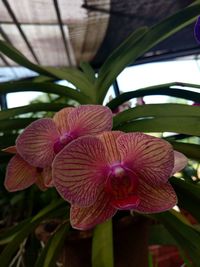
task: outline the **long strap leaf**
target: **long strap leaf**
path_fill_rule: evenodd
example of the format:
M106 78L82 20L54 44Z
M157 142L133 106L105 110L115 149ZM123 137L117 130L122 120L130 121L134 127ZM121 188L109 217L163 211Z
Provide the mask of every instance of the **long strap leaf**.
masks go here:
M200 118L195 116L193 117L180 117L174 116L172 117L165 117L163 120L163 117L148 119L136 120L115 128L113 129L118 130L119 130L127 132L134 132L138 131L151 133L149 132L173 132L186 134L200 136Z
M60 208L62 210L64 209L62 208L66 206L66 203L62 200L58 200L45 208L32 218L15 236L9 244L5 247L0 255L0 261L2 266L9 266L9 262L12 260L13 256L19 247L19 246L23 241L35 228L41 221L47 218L55 216L60 212ZM67 213L67 207L64 212Z
M173 117L174 115L177 117L196 117L200 119L200 108L197 106L192 106L180 104L149 104L147 105L137 106L137 107L130 109L124 111L119 113L115 116L113 120L114 120L113 124L115 128L126 123L133 121L137 119L144 119L166 117Z
M35 267L55 267L57 259L60 253L65 240L69 230L69 223L62 224L59 228L52 236L48 241L37 260L34 266Z
M140 89L124 93L114 99L107 104L107 106L113 110L114 109L123 103L131 99L145 96L156 95L165 95L184 99L191 100L195 102L200 102L200 93L195 92L183 89L174 88L170 88L170 87L175 86L189 87L197 89L200 89L200 85L195 84L181 83L183 84L179 83L175 82L177 83L170 83L162 85L158 85Z
M200 234L189 225L185 223L179 218L178 213L176 216L176 212L172 211L174 212L166 212L154 215L155 218L159 219L164 225L169 232L177 242L182 249L186 251L189 255L194 265L194 266L198 267L199 265L200 253Z
M83 104L90 102L90 98L85 95L84 94L73 89L72 88L60 85L47 82L36 83L32 82L9 82L5 83L1 83L0 86L0 92L1 94L5 94L15 92L31 91L35 91L49 93L55 94L76 100L80 103Z
M118 59L117 64L114 59L112 64L108 64L108 69L106 66L109 59L106 62L102 67L99 72L99 77L96 85L98 89L99 93L99 102L100 104L103 100L109 87L111 86L113 82L122 70L131 63L133 63L137 58L141 56L150 49L157 44L185 27L195 21L197 17L200 13L200 2L196 0L193 4L187 7L175 14L169 17L151 28L136 42L130 38L129 49L123 51ZM122 45L127 45L127 39Z
M91 88L91 84L87 78L82 72L75 68L68 68L67 70L63 71L63 70L51 67L43 67L39 65L33 63L28 59L19 51L15 48L6 42L1 40L0 41L0 51L7 56L20 65L25 67L38 73L43 75L52 77L56 78L60 80L67 80L73 84L78 88L86 93L87 91L88 93L88 88Z
M112 228L112 221L110 220L106 222L97 226L96 227L94 231L93 237L92 250L92 267L114 267L113 248Z

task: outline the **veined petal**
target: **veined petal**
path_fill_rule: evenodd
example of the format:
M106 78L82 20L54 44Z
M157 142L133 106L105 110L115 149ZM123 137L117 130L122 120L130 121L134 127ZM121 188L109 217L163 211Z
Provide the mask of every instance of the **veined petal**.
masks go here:
M172 146L167 142L159 138L154 137L141 133L130 133L119 136L117 140L118 146L125 166L131 170L137 173L139 179L144 179L147 183L154 184L159 184L167 181L171 174L174 164L174 155Z
M41 175L44 182L44 184L47 188L49 187L53 187L52 172L52 170L51 165L50 167L46 167L42 170Z
M44 168L45 167L50 166L52 162L55 155L54 150L54 144L59 137L59 134L56 128L56 126L52 119L44 118L45 119L40 119L30 124L19 136L16 141L16 145L18 153L30 164L36 167Z
M164 183L158 186L148 184L143 181L141 181L138 190L138 195L140 200L139 204L134 210L145 213L153 213L162 212L170 209L174 207L177 203L177 199L176 194L173 188L170 184L171 183Z
M181 171L186 166L188 162L188 160L185 155L177 151L174 151L174 167L172 171L171 176L177 172Z
M4 152L11 153L12 154L16 154L17 152L16 146L10 146L4 149L1 150Z
M89 207L84 208L73 205L71 206L70 215L70 220L73 228L81 230L85 230L93 228L96 225L102 223L107 220L114 216L117 211L117 209L113 208L110 204L110 199L108 195L103 191L101 191L98 195L98 196L94 204Z
M103 145L99 139L95 137L91 136L82 137L75 140L68 144L55 158L53 162L52 169L53 183L57 190L63 198L71 203L80 206L88 206L94 203L97 197L98 192L101 188L105 177L102 172L106 165L105 158L105 150Z
M103 132L103 133L98 135L98 137L102 142L105 148L106 156L106 161L111 164L115 162L120 162L121 158L121 156L117 147L116 139L121 135L124 133L120 131L106 131L108 132Z
M54 115L53 120L55 123L58 130L61 135L64 133L68 132L70 128L69 129L68 118L69 114L75 109L72 107L67 107L62 109Z
M6 189L11 192L22 190L27 188L33 184L34 184L36 180L38 175L37 170L36 168L30 165L25 161L17 154L9 161L11 162L8 163L5 180L4 184Z
M112 129L112 117L113 117L112 113L110 109L104 106L98 105L83 105L74 109L69 115L69 124L71 132L76 133L77 136L89 135L93 135L101 133L103 131L108 131Z

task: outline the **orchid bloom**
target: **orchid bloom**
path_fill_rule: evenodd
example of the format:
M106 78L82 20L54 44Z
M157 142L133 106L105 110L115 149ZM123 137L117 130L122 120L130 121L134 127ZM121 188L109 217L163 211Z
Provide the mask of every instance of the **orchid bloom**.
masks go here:
M53 119L47 118L40 119L30 124L19 136L16 141L16 146L18 154L27 162L31 165L39 168L43 168L50 167L55 156L59 152L68 144L73 140L81 136L88 135L93 135L101 133L103 131L107 131L111 130L112 126L112 113L109 108L99 105L84 105L76 108L65 108L56 113Z
M200 43L200 16L199 16L196 22L194 29L194 35L195 37L197 42Z
M141 133L125 133L117 131L112 132L105 132L97 136L86 136L78 139L72 142L67 146L56 156L52 165L52 174L54 185L61 196L72 204L70 217L71 223L74 228L83 230L88 229L110 218L119 210L132 210L144 213L152 213L165 211L171 209L177 202L177 198L173 189L168 180L171 175L180 170L186 165L187 161L186 157L182 154L178 152L174 152L172 147L167 141Z
M35 184L42 190L44 190L48 188L53 186L52 181L51 168L47 167L43 169L32 166L28 163L18 154L15 146L12 146L2 150L5 152L9 152L7 153L15 154L12 158L8 164L6 172L6 176L5 178L4 185L7 190L11 192L17 191L25 189L34 184Z

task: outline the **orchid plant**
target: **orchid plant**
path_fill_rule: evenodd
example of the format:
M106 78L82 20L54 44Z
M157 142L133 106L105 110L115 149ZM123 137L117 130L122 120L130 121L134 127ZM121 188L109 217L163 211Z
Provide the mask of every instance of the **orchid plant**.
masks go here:
M40 267L52 267L62 261L61 252L68 235L72 234L76 231L92 238L92 258L86 266L99 267L128 266L148 267L148 236L159 244L175 244L179 249L184 260L190 266L199 266L200 250L199 214L200 188L194 166L199 159L199 142L188 143L189 138L198 138L200 134L200 106L177 104L145 104L141 99L146 95L164 94L200 103L200 93L187 91L186 87L200 88L199 84L186 84L179 82L154 86L122 94L111 100L106 107L102 104L110 86L123 69L159 42L196 20L200 12L200 2L196 2L149 29L145 27L138 29L113 52L98 71L98 76L88 63L81 63L80 69L72 68L60 69L49 67L44 67L34 64L8 43L0 41L0 51L19 64L40 74L29 81L8 82L0 84L2 94L13 92L33 90L58 95L51 103L38 103L27 106L0 111L1 155L2 170L6 166L4 186L10 192L22 191L10 194L28 193L28 200L33 192L32 208L27 217L23 217L24 221L9 224L10 228L0 233L0 244L2 248L0 259L2 266L23 266L23 258L29 266ZM49 237L40 239L43 245L38 248L38 259L25 256L28 242L35 248L29 235L47 221L54 222L54 228ZM126 218L134 231L134 241L130 231L126 241L132 250L123 257L123 265L119 265L117 249L121 245L116 243L115 235L119 235L115 225L126 222ZM40 194L50 200L50 204L40 210L35 203ZM124 110L119 106L133 98L139 99L137 106ZM53 83L63 79L72 83L77 90ZM192 225L183 213L182 208L191 214L197 225ZM168 138L155 137L155 133L171 132L176 133ZM199 41L199 18L195 27L195 36ZM158 225L162 231L154 231L154 235L146 228L157 229ZM141 229L144 221L150 226ZM175 204L179 208L179 212L173 210ZM74 106L70 105L69 99L74 101ZM79 266L84 266L84 262L80 260ZM38 191L34 185L37 185L42 192ZM182 89L172 88L182 85ZM46 113L41 119L41 111ZM191 169L192 165L193 174L188 174ZM33 116L28 116L31 111ZM25 203L27 198L22 198Z

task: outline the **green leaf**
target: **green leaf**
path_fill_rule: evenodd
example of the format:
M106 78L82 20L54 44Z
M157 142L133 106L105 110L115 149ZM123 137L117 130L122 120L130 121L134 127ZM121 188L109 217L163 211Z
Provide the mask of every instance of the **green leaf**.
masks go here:
M23 227L29 223L31 219L29 218L19 223L18 224L3 230L3 231L0 232L0 245L3 245L8 243L12 241L16 235Z
M150 49L160 42L164 40L173 34L190 24L196 20L200 13L200 5L199 1L195 1L193 4L185 8L173 15L164 20L158 24L150 28L143 36L139 38L137 42L135 42L131 45L132 40L130 38L130 47L127 51L123 51L120 56L127 59L123 61L123 63L119 62L119 66L117 71L113 71L112 75L112 69L110 69L110 72L104 70L105 66L103 65L99 73L99 77L97 85L98 89L101 90L99 97L99 101L103 101L104 98L108 89L121 71L127 66L131 63L133 63L137 58L141 56Z
M76 68L74 67L69 67L64 69L66 70L57 69L59 68L49 67L45 67L45 71L46 70L53 75L56 75L56 77L62 80L66 80L72 83L78 89L84 94L88 96L89 97L91 97L94 92L94 87L93 85L85 74Z
M81 62L80 65L80 67L84 73L88 78L88 81L89 79L91 83L94 83L96 79L95 74L95 72L91 65L87 62Z
M178 245L173 237L167 230L163 225L159 224L154 224L156 225L152 225L149 232L149 244L152 245Z
M110 220L102 224L96 226L94 232L93 236L92 249L92 267L114 267L113 250L113 241L112 234L113 236L112 229L112 220Z
M191 100L195 102L200 102L200 94L196 92L189 91L189 90L174 88L169 88L173 86L178 86L196 88L200 89L200 85L183 83L169 83L167 84L163 84L149 87L143 88L137 90L124 93L114 99L107 104L107 106L113 110L114 109L123 103L131 99L145 96L154 95L165 95L184 99Z
M180 104L147 104L149 105L144 105L138 106L134 108L126 110L117 114L113 119L113 122L114 128L119 127L117 126L122 125L125 123L133 121L137 119L148 118L146 119L150 118L173 117L174 115L177 117L196 117L200 119L200 110L198 106L192 106Z
M58 230L56 231L55 232L48 241L37 260L34 267L55 267L56 263L56 261L60 253L66 239L67 234L68 236L69 228L70 228L69 223L64 223L64 224L60 226Z
M90 98L81 93L69 87L51 83L47 82L36 83L32 82L7 82L5 83L1 83L0 86L0 93L4 94L18 92L31 91L35 91L47 93L56 94L60 96L64 96L68 98L70 98L77 101L81 104L85 104L90 103Z
M197 231L193 229L193 227L185 223L179 218L179 214L177 214L177 216L175 211L170 211L172 212L166 212L158 214L153 215L154 217L163 223L165 227L173 237L176 241L181 249L183 249L190 257L194 265L194 266L198 267L199 265L200 253L200 235Z
M97 80L96 81L96 87L98 92L99 98L101 101L103 99L107 91L110 86L114 81L118 75L128 63L126 62L130 62L131 58L131 50L132 52L134 46L137 42L146 33L147 29L147 27L141 27L135 31L117 48L107 59L102 66L99 71L99 76Z
M58 103L35 103L37 104L32 104L15 108L12 108L5 110L0 111L0 120L7 119L15 116L18 115L35 112L46 111L58 111L63 108L67 107L69 105Z
M9 119L1 120L0 127L0 131L6 131L7 129L12 130L17 130L22 129L24 128L37 119L38 118L20 118L18 119Z
M167 117L153 118L137 120L133 121L118 127L114 128L116 130L120 130L126 132L138 132L136 131L149 133L152 132L171 132L187 134L192 135L200 136L200 118L195 116L193 117L182 117L175 116L171 117Z
M91 85L87 78L82 72L75 68L68 68L64 71L56 68L50 67L43 67L39 65L33 63L29 60L19 51L8 43L4 41L0 40L0 51L7 56L20 65L25 67L38 73L43 75L52 77L56 78L60 80L66 80L70 82L76 86L76 87L85 92L89 89L86 88L91 87Z
M171 180L170 181L175 188L178 188L182 191L180 192L185 192L190 197L195 198L195 199L200 205L200 184L193 184L186 181L182 179L174 177L173 177L169 179Z
M63 211L63 207L67 205L66 204L63 200L59 200L52 203L41 211L35 216L27 223L24 226L15 236L12 240L3 250L0 255L0 258L1 266L9 266L9 263L12 259L17 250L24 239L28 237L28 236L36 227L41 221L50 217L56 216L60 210L61 208ZM67 217L67 207L65 211Z
M182 153L189 158L197 160L200 160L200 152L199 154L200 149L200 145L194 144L184 143L180 142L176 142L168 140L173 146L175 150L176 150Z

